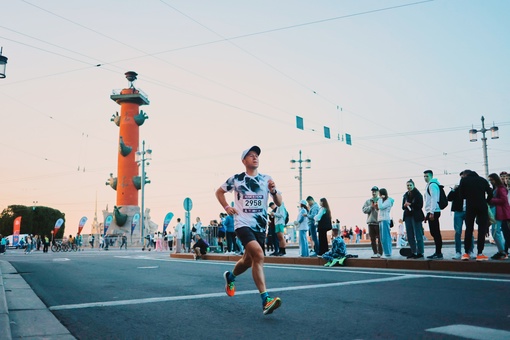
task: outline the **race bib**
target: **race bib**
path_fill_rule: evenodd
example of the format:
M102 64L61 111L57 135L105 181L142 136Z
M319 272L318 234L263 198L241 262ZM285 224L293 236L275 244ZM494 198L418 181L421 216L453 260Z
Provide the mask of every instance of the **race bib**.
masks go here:
M246 213L259 213L263 211L263 195L244 195L242 196L242 200L243 212Z

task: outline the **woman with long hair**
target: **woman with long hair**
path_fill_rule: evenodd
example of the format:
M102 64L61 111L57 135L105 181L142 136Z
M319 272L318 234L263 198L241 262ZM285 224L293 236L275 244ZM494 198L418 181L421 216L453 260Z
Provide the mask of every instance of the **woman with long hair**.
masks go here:
M502 233L502 225L507 224L510 219L510 207L508 199L508 190L496 173L489 174L489 181L491 184L494 191L494 195L490 202L490 207L495 219L496 223L492 224L491 232L497 247L498 252L490 258L492 259L497 260L504 260L508 258L508 254L506 252L508 245L505 244Z
M331 211L328 202L326 198L321 198L319 203L320 207L319 211L315 217L314 216L315 221L318 225L319 245L319 251L317 255L320 256L329 250L328 245L327 232L332 229L331 216Z
M419 190L416 188L413 180L409 179L406 184L407 188L407 192L404 194L402 202L403 218L405 224L407 236L407 240L412 253L408 258L413 259L423 258L424 250L423 231L422 224L425 217L422 210L423 206L423 197Z
M390 229L390 223L391 219L390 214L394 201L392 197L388 197L388 191L384 188L379 189L379 199L377 203L376 209L378 210L378 219L380 231L381 242L383 250L383 254L382 258L391 258L392 252L392 239Z

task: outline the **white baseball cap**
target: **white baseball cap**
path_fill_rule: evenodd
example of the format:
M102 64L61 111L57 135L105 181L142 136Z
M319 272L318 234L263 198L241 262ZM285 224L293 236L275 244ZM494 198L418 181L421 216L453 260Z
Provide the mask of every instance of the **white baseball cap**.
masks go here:
M243 151L241 156L241 160L244 160L247 154L251 151L253 151L257 153L257 155L260 155L261 151L261 149L257 146L252 146L252 147L248 149Z

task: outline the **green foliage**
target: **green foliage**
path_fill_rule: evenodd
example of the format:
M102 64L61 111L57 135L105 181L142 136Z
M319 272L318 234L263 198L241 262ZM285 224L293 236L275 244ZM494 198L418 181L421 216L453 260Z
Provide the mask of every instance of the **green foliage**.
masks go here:
M46 235L51 238L51 232L54 228L56 221L60 218L64 218L64 223L58 231L55 238L62 238L65 232L65 214L55 209L49 207L39 206L29 207L21 205L10 205L0 213L0 234L5 236L13 234L13 229L14 219L22 215L20 231L20 234L38 234L43 236Z

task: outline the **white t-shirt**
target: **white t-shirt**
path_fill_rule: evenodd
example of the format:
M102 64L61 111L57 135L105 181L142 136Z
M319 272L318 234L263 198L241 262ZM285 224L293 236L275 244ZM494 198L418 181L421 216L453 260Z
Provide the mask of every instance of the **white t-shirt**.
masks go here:
M265 232L268 221L268 200L269 196L268 181L272 179L270 176L258 173L255 177L249 176L245 172L235 175L229 178L221 187L225 192L230 192L234 191L234 207L237 213L234 217L234 229L247 226L258 232Z
M175 238L178 239L182 239L183 235L183 224L179 222L176 226L175 229Z

